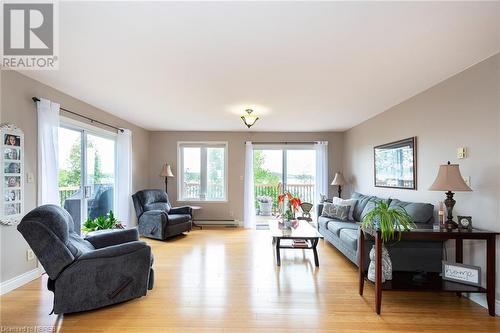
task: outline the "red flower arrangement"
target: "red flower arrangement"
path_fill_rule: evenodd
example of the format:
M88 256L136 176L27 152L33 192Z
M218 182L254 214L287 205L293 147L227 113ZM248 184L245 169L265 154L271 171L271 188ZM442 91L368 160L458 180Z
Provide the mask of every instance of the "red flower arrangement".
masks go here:
M301 199L297 197L293 197L293 196L290 192L286 191L278 196L278 203L281 207L284 203L285 199L285 196L288 200L290 206L291 212L292 217L295 218L295 214L298 210L301 204ZM288 208L284 207L282 208L285 208L281 211L286 214L285 211Z

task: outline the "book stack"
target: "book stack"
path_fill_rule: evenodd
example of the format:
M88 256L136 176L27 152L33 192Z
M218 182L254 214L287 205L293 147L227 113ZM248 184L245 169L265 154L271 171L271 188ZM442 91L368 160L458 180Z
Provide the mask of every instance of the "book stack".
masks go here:
M309 246L308 242L304 239L295 239L293 242L293 247L300 248L307 248Z

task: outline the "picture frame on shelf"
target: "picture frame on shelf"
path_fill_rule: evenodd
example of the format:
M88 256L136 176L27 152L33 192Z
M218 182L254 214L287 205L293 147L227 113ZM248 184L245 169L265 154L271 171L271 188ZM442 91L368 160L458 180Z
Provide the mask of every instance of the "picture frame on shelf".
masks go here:
M476 286L481 286L481 267L477 266L463 264L445 261L443 259L442 264L442 279L455 282Z
M13 124L4 124L0 126L0 136L1 140L0 147L1 151L0 158L0 224L7 225L15 225L19 223L23 216L24 210L24 141L24 134L22 130Z
M461 230L468 230L468 231L472 230L472 217L470 216L457 216L457 220L458 228Z

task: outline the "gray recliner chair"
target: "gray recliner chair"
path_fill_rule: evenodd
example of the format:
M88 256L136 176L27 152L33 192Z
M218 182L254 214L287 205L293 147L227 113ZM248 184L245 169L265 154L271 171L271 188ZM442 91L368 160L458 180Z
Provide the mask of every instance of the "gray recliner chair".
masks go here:
M138 240L138 233L136 229L102 231L84 239L74 232L72 219L69 213L57 205L45 205L34 209L25 216L17 228L26 240L43 266L49 277L47 286L54 294L54 313L58 314L90 310L144 296L153 287L154 273L152 268L153 258L150 247L144 242Z
M132 196L133 201L138 220L138 227L140 234L146 237L162 240L183 233L192 229L192 208L188 206L178 207L171 207L167 193L165 191L153 189L139 191Z

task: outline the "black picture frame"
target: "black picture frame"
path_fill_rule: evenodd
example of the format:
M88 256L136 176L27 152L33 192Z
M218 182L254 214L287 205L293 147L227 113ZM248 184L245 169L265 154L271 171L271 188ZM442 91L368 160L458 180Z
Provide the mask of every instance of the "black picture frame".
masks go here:
M377 187L414 190L417 190L417 137L411 137L405 139L377 146L374 147L374 186Z

